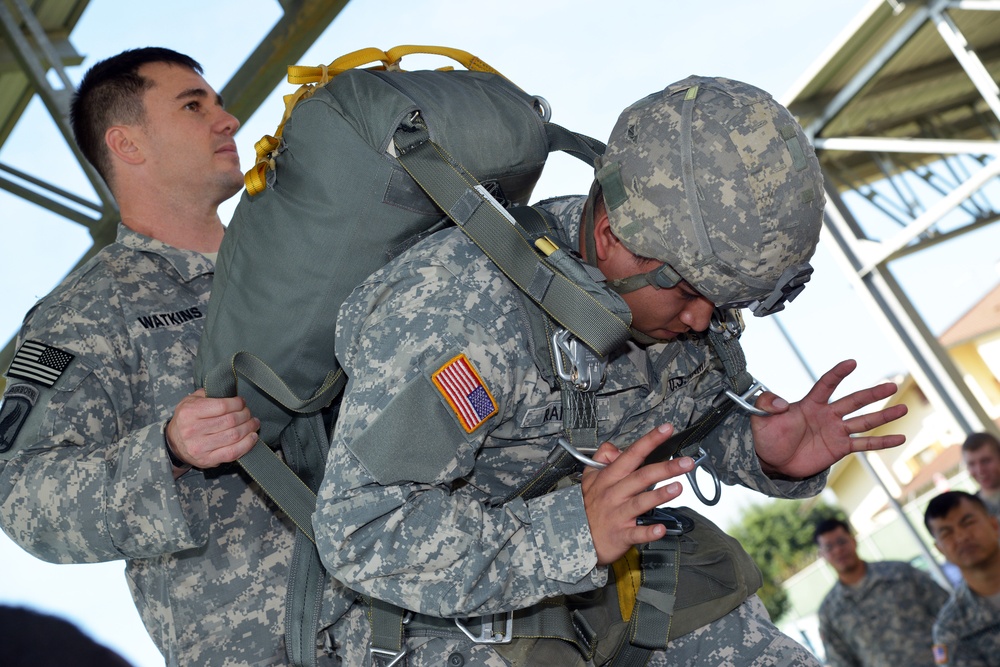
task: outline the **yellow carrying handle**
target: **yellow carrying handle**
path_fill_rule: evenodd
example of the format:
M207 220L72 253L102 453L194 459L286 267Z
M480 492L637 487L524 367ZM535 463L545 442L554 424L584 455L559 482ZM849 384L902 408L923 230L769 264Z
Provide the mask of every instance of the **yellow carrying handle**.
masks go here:
M290 66L287 70L288 83L301 85L295 93L284 96L285 109L282 118L274 135L266 135L255 144L256 158L255 166L245 173L245 184L249 195L254 196L266 188L266 172L275 168L274 161L285 124L296 104L312 95L317 86L323 86L335 75L370 64L381 63L377 68L387 70L399 70L399 62L404 56L415 54L438 55L452 59L471 71L487 72L504 76L486 62L463 50L447 47L412 45L401 45L385 51L372 47L362 49L346 54L323 66Z

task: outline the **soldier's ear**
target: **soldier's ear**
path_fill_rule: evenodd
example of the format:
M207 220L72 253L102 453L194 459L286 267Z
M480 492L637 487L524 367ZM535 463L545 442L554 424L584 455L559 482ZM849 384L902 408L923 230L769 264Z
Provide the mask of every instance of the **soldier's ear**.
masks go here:
M595 251L597 255L597 260L606 261L617 246L621 246L621 242L614 234L610 227L610 223L607 214L602 210L595 211L594 226L594 237Z
M145 161L145 157L140 139L140 132L136 126L118 125L108 128L105 134L105 143L112 157L112 161L120 160L129 165L140 164Z

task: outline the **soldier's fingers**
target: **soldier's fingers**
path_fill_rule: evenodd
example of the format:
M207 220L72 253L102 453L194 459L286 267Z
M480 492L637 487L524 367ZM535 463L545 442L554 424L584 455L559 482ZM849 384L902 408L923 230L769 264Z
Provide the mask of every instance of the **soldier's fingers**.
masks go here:
M889 423L906 415L908 411L906 404L900 404L883 409L876 412L861 415L845 420L844 424L849 433L853 434L866 432Z
M664 481L681 475L691 471L694 467L694 460L689 457L681 457L641 467L616 483L614 490L624 498L631 497L637 497L656 485ZM663 498L659 503L667 502L671 498ZM662 493L662 489L656 489Z
M823 404L828 403L833 394L842 381L856 369L857 365L857 361L848 359L836 364L832 369L823 374L810 390L807 394L804 400L808 400Z
M599 463L610 464L622 453L619 449L609 442L606 442L601 444L597 451L592 458Z
M633 508L634 515L633 520L659 506L669 502L679 496L683 488L679 482L672 482L670 483L643 493L635 497Z
M866 406L889 397L896 393L898 388L896 384L891 382L887 382L872 387L854 392L834 402L834 407L839 415L845 415L850 414Z
M662 424L645 434L624 450L615 462L620 474L627 474L643 465L647 456L668 439L673 433L673 427L669 424Z
M175 413L181 412L190 414L195 418L209 418L216 417L231 413L238 413L246 408L244 399L240 397L231 397L211 398L200 396L195 392L181 401L176 408ZM203 393L203 389L198 391Z

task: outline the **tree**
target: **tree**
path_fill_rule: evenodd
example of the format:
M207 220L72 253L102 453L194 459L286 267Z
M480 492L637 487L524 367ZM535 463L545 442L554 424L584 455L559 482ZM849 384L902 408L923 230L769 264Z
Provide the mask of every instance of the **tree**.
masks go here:
M813 537L814 526L822 519L836 517L847 520L843 512L821 501L814 503L809 501L775 500L770 502L750 506L742 515L739 524L732 530L732 534L743 546L761 570L764 582L758 594L765 605L772 619L778 620L788 609L788 598L781 584L788 578L813 561L815 557L815 547Z

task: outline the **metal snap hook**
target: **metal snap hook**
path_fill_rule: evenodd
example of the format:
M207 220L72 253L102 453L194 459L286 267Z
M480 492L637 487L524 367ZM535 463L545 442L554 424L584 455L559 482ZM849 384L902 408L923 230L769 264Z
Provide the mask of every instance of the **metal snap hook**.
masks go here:
M753 382L748 390L742 394L738 394L730 389L726 389L724 394L740 407L752 414L765 417L771 414L756 407L747 400L750 399L755 400L762 393L769 390L763 383L754 378Z
M717 504L721 498L721 484L716 470L714 466L708 458L708 454L703 448L699 447L698 454L694 461L694 466L691 471L686 474L691 486L692 490L700 501L706 505L713 506ZM710 499L705 497L700 488L696 475L699 468L705 470L710 476L714 485L714 496Z

